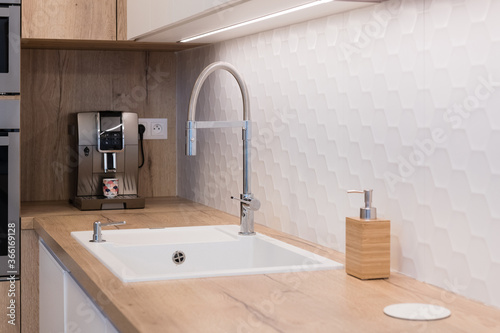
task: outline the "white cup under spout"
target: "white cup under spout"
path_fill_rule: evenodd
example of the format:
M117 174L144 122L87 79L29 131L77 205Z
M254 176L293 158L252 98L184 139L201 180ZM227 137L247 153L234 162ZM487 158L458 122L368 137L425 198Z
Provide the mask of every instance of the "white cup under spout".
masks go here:
M107 198L113 198L117 196L118 194L119 186L119 182L117 178L103 178L103 195Z

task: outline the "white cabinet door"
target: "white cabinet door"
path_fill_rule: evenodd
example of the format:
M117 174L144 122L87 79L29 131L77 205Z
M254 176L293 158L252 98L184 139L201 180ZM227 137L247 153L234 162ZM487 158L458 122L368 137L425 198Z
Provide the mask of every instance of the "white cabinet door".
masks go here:
M65 306L64 297L64 292L65 276L67 273L59 264L49 252L41 241L39 244L39 317L40 333L60 333L65 332L65 321L64 310Z
M119 331L113 326L109 320L106 323L106 333L119 333Z
M97 333L102 332L102 333L106 332L106 324L107 320L96 307L72 277L68 274L66 277L66 332L93 332Z
M358 0L332 1L293 0L153 0L127 0L127 39L148 42L175 42L224 28L224 32L209 35L194 41L200 43L212 43L243 36L321 17L375 4L371 2L362 2ZM227 29L227 27L243 24L236 29ZM250 20L257 20L257 23L247 24ZM266 16L270 19L261 19Z
M185 0L181 1L177 0L127 0L127 21L128 39L134 39L139 36L161 28L181 22L187 19L191 19L197 16L205 14L211 11L221 10L229 5L233 5L250 0Z
M39 315L40 333L119 333L111 323L100 311L73 278L65 268L63 268L43 242L39 241Z

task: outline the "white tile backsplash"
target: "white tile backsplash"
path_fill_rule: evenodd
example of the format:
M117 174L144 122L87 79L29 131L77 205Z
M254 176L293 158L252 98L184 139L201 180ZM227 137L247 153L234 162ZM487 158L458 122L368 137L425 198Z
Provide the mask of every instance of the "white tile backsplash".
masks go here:
M178 147L178 195L238 215L240 207L229 196L242 193L242 147L240 130L198 130L198 156L184 157L184 131L189 98L195 79L205 66L214 61L229 61L241 72L248 86L253 126L252 153L252 191L262 202L262 208L255 214L257 222L345 252L345 217L358 215L362 197L346 195L347 189L374 188L374 203L380 216L391 220L391 265L393 270L500 308L500 193L500 4L496 0L400 1L391 0L378 5L178 53L177 125ZM241 119L241 99L236 82L227 73L215 72L206 82L199 99L197 120Z

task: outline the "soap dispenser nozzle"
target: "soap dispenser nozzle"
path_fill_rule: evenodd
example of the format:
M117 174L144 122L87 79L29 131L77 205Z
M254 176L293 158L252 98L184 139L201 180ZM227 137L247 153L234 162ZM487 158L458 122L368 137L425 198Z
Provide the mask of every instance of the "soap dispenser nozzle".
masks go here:
M359 193L364 194L364 196L365 206L360 209L360 218L369 220L371 219L375 219L377 218L376 209L375 207L371 207L373 190L371 189L367 189L365 190L349 190L346 192L351 193Z

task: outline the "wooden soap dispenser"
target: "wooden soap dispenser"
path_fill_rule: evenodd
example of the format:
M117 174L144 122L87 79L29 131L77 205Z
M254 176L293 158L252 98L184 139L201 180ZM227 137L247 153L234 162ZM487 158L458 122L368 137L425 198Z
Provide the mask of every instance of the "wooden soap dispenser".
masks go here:
M367 190L351 190L347 193L360 193L364 194L365 206L360 209L360 218L350 217L346 217L346 258L345 263L346 273L363 280L368 279L374 279L389 278L390 272L390 220L377 219L376 208L371 206L373 192L372 188Z

